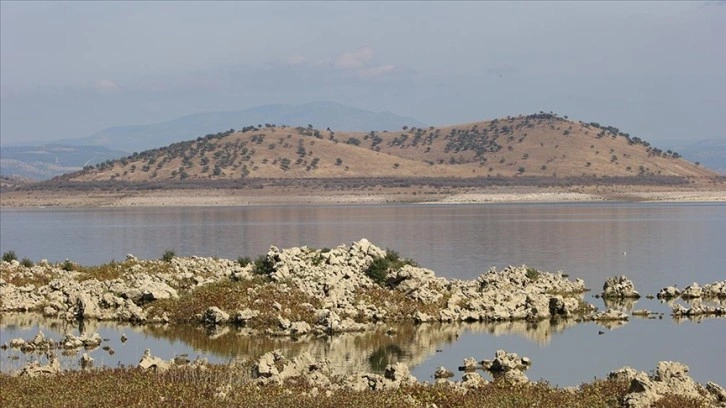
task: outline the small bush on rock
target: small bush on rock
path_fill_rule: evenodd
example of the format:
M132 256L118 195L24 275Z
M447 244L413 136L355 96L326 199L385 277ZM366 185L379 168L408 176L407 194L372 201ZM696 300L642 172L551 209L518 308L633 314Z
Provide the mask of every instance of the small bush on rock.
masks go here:
M164 252L161 259L164 261L169 262L175 257L175 251L170 249L168 249L164 251Z
M526 270L526 276L531 280L535 281L539 278L540 274L540 273L537 269L529 267L527 267Z
M271 275L274 271L274 263L268 259L267 255L260 255L254 262L254 273L262 275Z
M386 286L388 282L386 282L388 273L397 271L406 265L417 266L417 265L413 260L405 258L401 260L399 253L393 250L387 249L385 257L375 259L368 267L365 272L368 277L381 286Z
M65 271L72 271L76 269L76 266L74 262L68 259L66 259L60 266L61 269Z
M18 259L17 258L15 251L10 250L2 254L2 260L6 262L10 262Z
M237 258L237 262L241 267L245 267L249 265L252 261L250 257L243 257L241 256Z

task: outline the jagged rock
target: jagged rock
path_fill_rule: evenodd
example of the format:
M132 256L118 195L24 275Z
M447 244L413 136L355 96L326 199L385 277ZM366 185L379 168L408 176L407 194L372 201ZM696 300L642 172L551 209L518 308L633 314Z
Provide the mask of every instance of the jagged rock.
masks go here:
M460 372L461 371L470 372L474 372L477 368L477 360L471 357L467 358L464 358L463 365L459 367Z
M662 288L656 295L658 299L671 299L679 297L681 295L681 291L677 288L673 286L667 286L669 287Z
M690 308L687 308L677 303L672 306L672 315L675 317L693 317L709 315L719 316L726 315L726 307L716 306L699 305L695 305Z
M427 314L420 311L416 311L413 317L415 322L418 323L426 323L431 321L435 319L431 316Z
M623 275L608 278L604 284L602 296L605 298L640 298L640 294L636 291L632 281Z
M463 386L470 389L479 388L488 384L489 382L482 377L479 373L473 372L468 372L463 374L461 384Z
M25 346L27 344L25 340L21 338L14 338L9 342L9 346L12 348L21 348Z
M709 383L706 388L698 384L687 375L688 367L682 363L666 361L658 362L655 374L651 376L644 372L638 372L628 367L612 372L607 376L612 379L630 380L630 387L628 393L624 398L625 406L633 408L649 407L664 396L670 394L678 395L688 398L703 400L710 407L721 400L720 388L717 384Z
M682 299L690 299L701 298L703 295L703 289L695 282L685 288L681 294Z
M629 319L629 315L626 313L618 310L610 309L606 310L608 311L597 312L599 313L592 314L586 317L587 320L600 321L626 321Z
M76 336L68 332L63 339L59 342L62 347L66 349L75 349L83 347L87 349L98 347L102 342L102 338L97 332L90 336L86 335Z
M406 364L398 362L394 364L390 364L385 368L385 372L384 377L395 382L416 382L416 378L412 376L408 367Z
M503 350L497 350L495 354L495 359L491 361L487 360L482 361L482 365L484 369L492 374L495 380L501 380L515 384L525 383L529 381L524 373L531 365L531 360L526 357L520 357L515 353L508 353Z
M278 316L278 326L282 329L284 330L290 328L291 324L291 321L288 319L281 317Z
M361 295L372 289L382 290L365 272L373 262L386 256L386 251L375 246L364 238L348 246L342 245L330 250L318 250L302 247L281 250L273 246L266 255L264 265L257 273L266 273L281 291L296 291L320 302L315 305L307 303L316 317L310 330L318 334L368 330L376 323L410 318L421 323L431 321L481 321L542 320L557 316L567 317L582 314L580 294L586 289L582 280L571 281L561 273L537 272L536 279L531 276L531 268L510 266L501 271L491 270L472 281L449 280L435 275L433 271L411 265L388 271L383 295L370 298ZM242 267L235 261L198 257L176 257L157 269L157 261L142 261L129 257L121 267L123 271L121 277L102 282L94 279L76 280L80 273L76 271L63 271L51 265L37 267L39 273L47 273L52 276L48 285L19 287L6 283L0 285L1 311L18 310L45 310L46 314L72 319L77 318L124 321L138 323L167 323L169 315L154 313L154 303L159 299L178 298L177 289L209 284L224 279L247 279L252 277L252 265ZM277 334L299 335L307 331L302 323L292 329L293 322L286 324L291 315L280 303L264 304L259 298L255 299L255 288L249 288L251 308L236 312L231 318L212 304L206 312L198 316L198 320L211 325L232 322L243 325L255 318L263 307L274 307L282 318L280 327L269 328ZM427 305L425 309L403 313L401 308L387 307L392 300L384 298L391 290L411 301Z
M291 333L295 335L303 335L309 333L311 330L311 326L306 322L302 321L292 322L289 328Z
M87 369L92 367L94 360L94 359L90 357L87 353L84 353L80 359L79 364L82 369Z
M53 375L59 373L61 370L60 365L60 361L53 355L51 355L47 364L42 366L37 360L27 365L22 368L18 375L21 376L35 377L41 375Z
M247 308L237 312L234 316L234 322L242 325L246 325L248 321L258 316L259 315L259 311Z
M223 311L216 306L212 306L207 309L204 314L202 318L204 323L212 325L217 325L227 323L229 320L229 314Z
M163 372L167 371L171 367L170 363L158 357L152 356L150 350L146 349L143 356L138 365L139 368L146 370L152 370L158 372Z
M726 390L718 384L712 382L708 382L705 388L718 402L725 403L726 401Z
M726 280L722 281L709 284L704 285L702 289L703 289L703 297L713 297L722 299L726 297Z
M443 379L450 378L454 376L454 373L446 369L445 367L441 366L435 371L434 376L435 379Z

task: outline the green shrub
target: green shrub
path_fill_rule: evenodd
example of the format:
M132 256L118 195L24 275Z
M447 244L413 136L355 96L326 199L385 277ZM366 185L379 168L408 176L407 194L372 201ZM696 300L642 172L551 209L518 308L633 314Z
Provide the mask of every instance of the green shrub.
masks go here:
M274 263L265 255L260 255L254 262L254 273L262 275L271 275L274 271Z
M241 256L237 258L237 262L241 267L245 267L249 265L252 262L251 258L247 256L245 257L243 257Z
M71 271L75 270L76 266L74 262L68 259L67 259L59 266L65 271Z
M386 255L382 258L376 258L368 267L365 272L368 277L381 286L388 286L387 277L388 273L398 271L405 265L418 266L412 259L402 259L397 251L386 249Z
M34 266L34 262L28 258L26 257L21 260L20 264L25 267L30 268Z
M171 262L171 261L176 255L175 256L175 251L170 249L166 249L168 250L165 250L161 258L163 261L167 262Z
M10 250L2 254L2 260L6 262L10 262L18 259L17 258L15 251Z
M530 279L531 280L535 281L539 278L540 274L540 273L537 269L529 267L526 267L526 277Z

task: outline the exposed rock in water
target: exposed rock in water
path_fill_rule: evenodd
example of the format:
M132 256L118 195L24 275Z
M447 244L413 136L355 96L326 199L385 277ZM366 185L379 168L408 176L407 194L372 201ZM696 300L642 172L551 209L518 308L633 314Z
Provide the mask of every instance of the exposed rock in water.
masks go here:
M530 359L526 357L520 357L515 353L509 353L503 350L497 350L495 354L495 360L482 360L482 365L485 370L491 373L495 380L500 380L515 384L521 384L529 381L527 377L524 373L532 364Z
M705 298L713 298L722 299L726 298L726 280L700 286L697 282L695 282L688 286L682 291L672 285L661 289L656 296L660 299L674 299L680 297L686 300Z
M710 315L715 316L722 316L726 315L726 307L718 306L695 305L689 308L687 308L679 304L674 304L672 308L672 316L677 317L689 317L706 316Z
M640 298L640 294L635 289L633 282L625 276L619 276L609 277L603 285L603 292L602 294L603 298Z
M670 286L663 288L659 291L657 295L656 295L658 299L673 299L678 297L681 295L681 291L677 288L673 286Z
M441 366L435 371L434 376L435 379L445 379L450 378L454 376L454 373L446 369L445 367Z

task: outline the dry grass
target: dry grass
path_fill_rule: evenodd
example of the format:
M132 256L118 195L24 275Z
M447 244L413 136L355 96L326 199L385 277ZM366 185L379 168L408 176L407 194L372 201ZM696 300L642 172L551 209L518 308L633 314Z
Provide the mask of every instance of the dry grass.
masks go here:
M319 300L310 297L298 290L267 281L264 277L259 276L253 279L236 281L225 279L193 289L187 293L181 295L179 299L164 299L153 302L147 306L151 317L166 314L172 323L199 323L198 316L210 307L215 306L232 315L237 311L247 308L257 310L261 313L247 323L250 328L261 328L276 327L278 315L293 321L305 321L312 324L314 320L313 310L320 307ZM274 302L281 306L279 311L273 307ZM314 307L303 307L307 303Z
M0 267L0 279L2 279L6 282L19 287L30 285L33 285L37 287L46 285L51 281L60 277L59 274L43 267L38 267L30 268L21 266L16 268L12 268L7 264L2 264Z
M571 391L551 387L545 382L516 386L500 383L493 383L465 394L443 385L429 386L418 384L386 392L354 392L343 390L333 391L329 397L320 389L318 395L311 395L311 386L299 379L292 379L283 386L272 385L258 386L249 382L251 365L243 364L232 369L225 366L211 366L205 370L193 369L177 369L161 374L126 368L68 372L54 377L14 377L0 373L0 404L4 407L27 407L31 406L60 407L130 406L161 407L177 406L192 407L223 406L306 407L418 407L422 406L499 408L506 407L621 407L628 388L628 383L608 380L596 380ZM706 407L703 401L672 395L664 398L653 406L661 408ZM217 392L226 388L226 397L220 398Z

